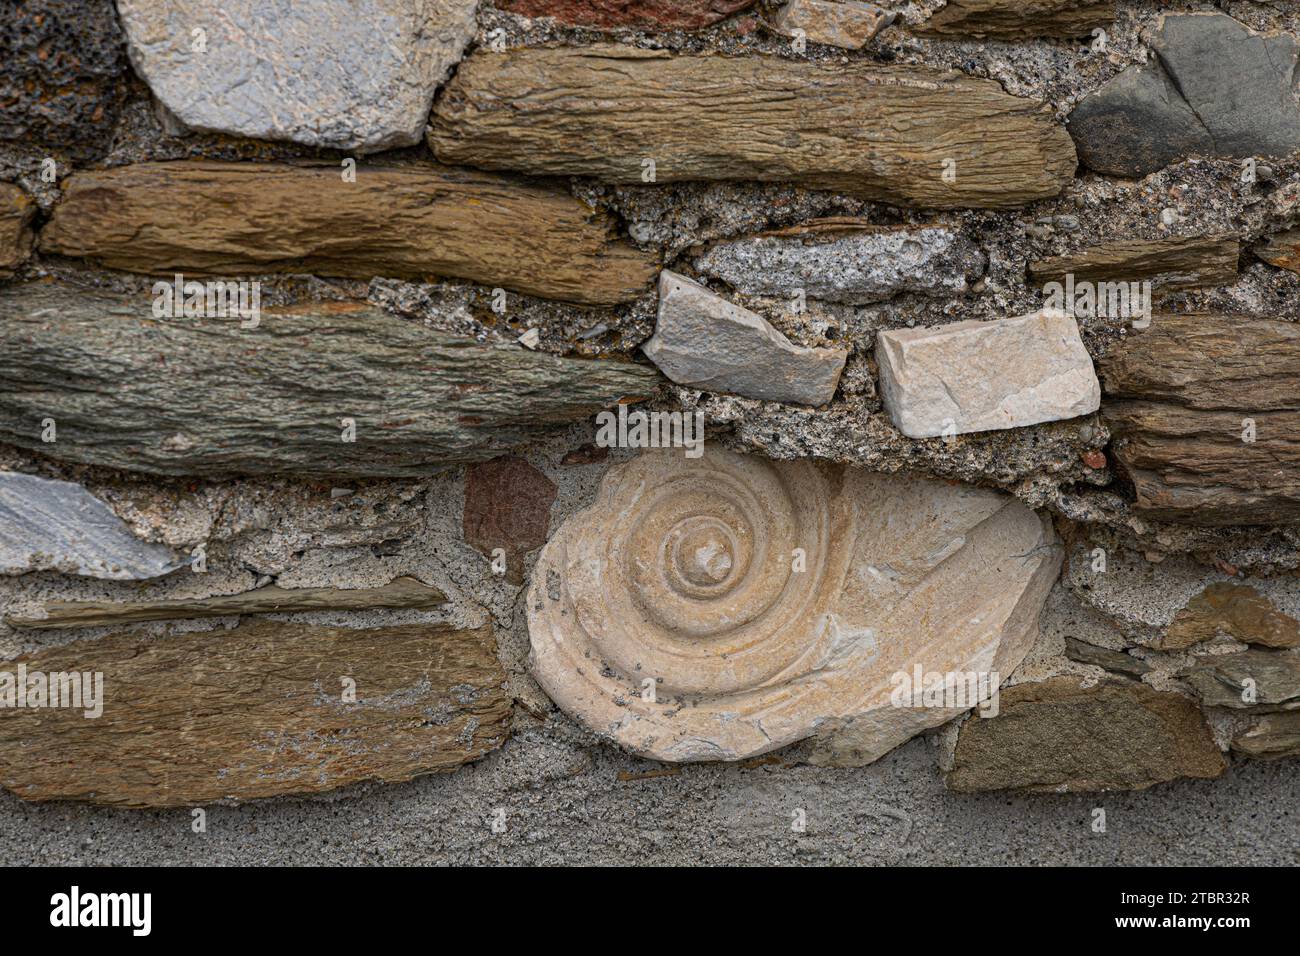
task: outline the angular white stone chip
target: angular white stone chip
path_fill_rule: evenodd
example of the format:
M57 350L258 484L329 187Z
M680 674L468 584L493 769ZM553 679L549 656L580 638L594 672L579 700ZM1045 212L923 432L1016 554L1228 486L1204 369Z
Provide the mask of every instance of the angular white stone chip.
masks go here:
M884 405L897 428L911 439L1005 429L1082 416L1099 409L1100 385L1074 318L1059 310L1046 309L1029 315L993 321L964 321L942 326L886 331L878 334L876 350Z
M760 316L725 300L697 282L665 269L660 275L658 319L654 336L642 346L644 352L673 382L709 391L730 392L747 398L818 406L832 399L848 354L845 350L796 346Z

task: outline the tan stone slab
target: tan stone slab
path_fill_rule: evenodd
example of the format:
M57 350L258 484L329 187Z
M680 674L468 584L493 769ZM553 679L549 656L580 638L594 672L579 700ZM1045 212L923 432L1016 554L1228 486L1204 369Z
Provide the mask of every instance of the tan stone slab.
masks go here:
M1300 710L1266 715L1251 729L1237 736L1232 742L1232 749L1236 752L1255 759L1275 759L1300 755Z
M557 705L601 736L638 755L673 762L745 759L818 734L848 763L869 763L923 730L947 721L977 701L931 708L895 698L900 674L979 672L994 683L1013 670L1036 640L1038 612L1061 563L1051 526L1011 497L979 488L798 461L775 462L709 447L702 458L688 459L676 451L647 452L608 471L594 505L564 521L538 558L527 600L532 673Z
M1251 248L1253 253L1260 259L1268 264L1300 274L1300 229L1290 229L1273 235Z
M897 15L873 4L846 0L790 0L779 11L774 22L775 30L788 36L803 35L807 41L853 50L860 49L883 29L894 21Z
M1089 35L1093 29L1110 23L1115 17L1115 0L948 0L945 5L914 29L917 34L941 37L982 37L1006 40L1020 40L1038 37L1079 37Z
M765 56L695 56L604 44L578 48L528 48L499 54L481 50L466 59L435 105L428 141L441 162L550 175L581 175L618 183L641 183L654 162L654 181L729 180L785 181L898 204L935 207L1012 206L1055 195L1071 180L1076 164L1072 140L1041 103L1007 94L996 82L925 67L801 61Z
M7 183L0 183L0 279L9 276L29 257L33 244L33 234L31 226L36 210L36 204L21 188Z
M511 707L491 630L459 630L442 624L359 630L260 622L232 629L180 634L159 639L124 633L40 651L0 665L0 672L16 673L20 663L31 673L103 673L103 711L98 718L87 718L83 708L24 707L0 711L0 784L27 800L73 800L127 807L164 807L327 791L366 779L395 783L433 772L451 770L500 746L506 738ZM345 677L355 683L355 702L344 701Z
M1243 642L1274 648L1290 648L1300 646L1300 622L1277 609L1270 600L1253 587L1227 582L1217 582L1207 587L1178 612L1164 636L1152 645L1163 650L1185 649L1222 633Z
M1237 281L1240 244L1235 238L1207 236L1201 237L1146 240L1123 240L1096 245L1074 253L1031 263L1029 267L1030 280L1037 284L1063 280L1067 274L1073 275L1076 282L1111 282L1152 280L1153 295L1165 291L1205 286L1229 285Z
M74 174L66 183L63 198L41 235L41 249L47 253L88 258L108 267L169 277L174 273L222 276L290 272L369 279L374 276L459 279L547 298L596 305L613 305L646 293L656 270L653 258L616 237L613 223L566 192L490 174L434 166L358 167L355 182L344 182L341 167L183 161L142 164Z

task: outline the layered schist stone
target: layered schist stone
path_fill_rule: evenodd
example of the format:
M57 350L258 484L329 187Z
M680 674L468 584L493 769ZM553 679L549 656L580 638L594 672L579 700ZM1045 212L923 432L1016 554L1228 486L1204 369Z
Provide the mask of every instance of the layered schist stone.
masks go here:
M1226 315L1154 315L1150 329L1134 335L1100 362L1106 397L1102 412L1114 435L1113 451L1135 487L1137 511L1147 517L1206 525L1273 524L1300 520L1300 335L1300 327L1294 323Z
M1156 57L1145 65L1130 67L1081 101L1068 120L1083 164L1099 172L1125 176L1142 176L1189 157L1240 159L1255 156L1287 157L1300 148L1300 101L1297 97L1297 40L1289 34L1257 33L1225 14L1164 15L1151 45Z
M1223 634L1242 642L1279 649L1300 647L1300 621L1278 609L1275 604L1253 587L1232 582L1216 582L1194 597L1174 618L1164 636L1152 646L1165 650L1185 649Z
M1157 691L1136 681L1109 679L1097 684L1064 675L1039 682L1018 684L1001 692L997 717L968 719L961 727L947 784L950 789L964 792L1013 789L1052 793L1142 789L1181 777L1210 778L1221 776L1227 765L1194 701L1177 694Z
M253 0L117 0L132 65L173 119L192 129L367 153L418 143L436 91L475 34L477 0L314 0L308 3L269 3Z
M187 561L164 545L147 543L136 538L124 523L104 503L77 484L13 472L0 472L0 574L8 575L47 570L104 579L135 580L159 577L182 567ZM39 417L35 423L38 434L41 428Z
M0 278L10 277L29 257L33 243L32 222L35 216L36 204L20 187L0 182Z
M1010 428L1080 416L1098 410L1101 390L1089 355L1081 340L1075 320L1063 311L1045 310L1027 316L991 321L964 321L943 326L885 331L878 334L876 354L880 369L882 400L895 425L910 439Z
M542 550L527 598L533 674L558 706L601 736L637 754L667 761L739 760L817 735L831 752L851 751L855 763L869 763L924 729L943 723L978 701L953 697L937 708L898 695L900 676L984 674L988 693L1018 665L1036 638L1038 612L1061 563L1050 525L1007 495L973 487L801 461L777 462L713 449L697 460L668 451L643 454L608 471L595 504L567 520Z
M583 48L527 48L502 55L480 50L466 59L435 105L428 141L439 161L540 174L588 176L615 183L727 180L785 181L873 200L928 207L1013 206L1055 195L1072 179L1076 163L1072 143L1042 103L1007 94L996 82L926 67L802 61L763 56L697 56L602 44Z
M1029 276L1034 283L1064 282L1067 276L1073 276L1075 282L1110 283L1150 280L1154 295L1164 291L1205 286L1227 285L1237 281L1240 244L1235 238L1219 236L1144 240L1121 240L1090 247L1074 253L1030 263Z
M51 675L78 675L82 689L80 706L35 706L30 696L0 719L0 784L25 800L72 800L123 807L170 807L327 791L365 780L396 782L458 767L499 747L508 735L511 706L491 629L468 630L421 624L367 630L262 622L162 638L126 633L55 647L0 664L0 672ZM102 675L98 697L102 712L88 720L86 695L95 673Z
M531 17L550 17L567 24L600 28L631 28L649 30L688 30L706 27L753 5L756 0L495 0L494 5L499 9Z
M1237 736L1232 742L1233 751L1255 759L1274 759L1300 755L1300 710L1267 715L1247 731Z
M1201 658L1182 676L1205 705L1241 710L1262 711L1292 710L1300 707L1300 650L1263 650L1254 648L1234 653L1210 655Z
M346 477L427 475L448 465L489 459L538 436L543 428L590 416L622 399L651 396L662 379L653 369L625 362L567 359L514 346L490 346L432 331L362 303L316 303L262 313L255 328L237 318L154 318L150 301L39 286L0 289L0 440L66 460L158 474L188 475L287 474ZM41 441L43 419L57 421L57 442Z
M1292 228L1272 235L1252 248L1254 255L1268 264L1300 274L1300 229Z
M376 588L282 588L272 585L241 593L194 599L165 599L122 601L52 601L44 606L42 617L6 615L5 622L11 626L38 629L58 629L119 624L145 621L271 613L289 613L324 610L347 611L386 609L429 609L445 603L446 597L441 591L406 576Z
M40 237L43 252L89 258L108 267L150 274L231 275L288 272L347 277L454 278L544 297L595 305L613 305L645 293L655 272L655 260L616 237L613 222L564 192L490 174L428 166L356 168L354 182L346 181L339 167L306 167L252 163L164 162L79 173L68 179L63 198Z
M1076 37L1088 35L1091 31L1112 21L1115 16L1115 0L947 0L946 4L915 28L912 32L939 37L977 37L1004 40L1021 40L1039 37Z
M845 350L797 347L761 316L726 301L702 285L666 269L660 275L658 320L653 337L642 346L644 352L673 382L709 391L731 392L748 398L820 406L832 399L848 354Z
M848 0L790 0L779 11L774 22L774 29L788 36L803 36L807 41L853 50L859 50L882 29L893 22L897 14L883 9L873 4Z
M873 226L848 220L827 220L773 233L717 243L695 261L698 271L720 279L740 292L788 299L795 290L803 290L808 298L853 304L883 301L901 292L938 296L961 295L984 271L987 259L975 243L950 226L894 227Z

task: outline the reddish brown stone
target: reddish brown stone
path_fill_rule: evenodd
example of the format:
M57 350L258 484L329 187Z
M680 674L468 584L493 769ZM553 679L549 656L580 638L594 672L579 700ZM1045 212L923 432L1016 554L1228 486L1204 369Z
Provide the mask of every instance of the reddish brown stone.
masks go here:
M628 27L646 29L697 29L711 25L753 4L754 0L497 0L496 5L499 9L531 17L551 17L568 24L601 28Z
M608 456L608 449L592 445L584 445L567 453L561 461L562 465L569 466L593 464L606 460Z
M1105 468L1107 464L1107 460L1104 453L1095 449L1085 451L1081 453L1081 458L1084 464L1090 469L1099 470Z
M547 539L551 506L557 495L557 488L547 477L523 459L512 456L503 456L467 468L463 525L464 541L489 558L495 549L504 549L506 562L505 579L514 584L523 584L523 556L541 547Z

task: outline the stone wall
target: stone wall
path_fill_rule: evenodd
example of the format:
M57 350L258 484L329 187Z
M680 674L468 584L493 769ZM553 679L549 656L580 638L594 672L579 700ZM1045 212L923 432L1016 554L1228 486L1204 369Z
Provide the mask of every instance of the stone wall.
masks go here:
M287 5L195 0L23 0L0 30L0 813L4 862L324 862L1294 862L1300 745L1300 9L1291 3L924 0L909 3L374 0Z

